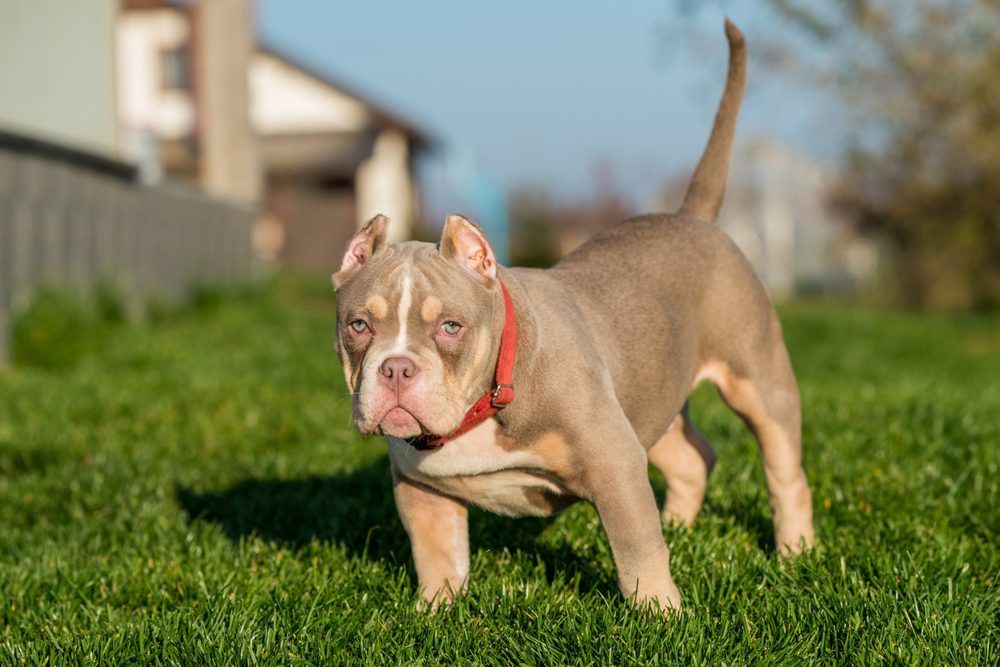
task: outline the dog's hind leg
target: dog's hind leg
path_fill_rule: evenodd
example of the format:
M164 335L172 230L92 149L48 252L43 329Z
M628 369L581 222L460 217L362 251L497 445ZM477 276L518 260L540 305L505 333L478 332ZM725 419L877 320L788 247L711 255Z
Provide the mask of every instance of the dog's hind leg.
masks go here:
M776 543L779 553L787 555L801 552L811 546L814 541L811 494L802 466L800 396L787 352L781 339L780 328L775 317L772 325L770 343L766 352L744 357L747 367L741 372L735 372L732 366L721 365L713 380L727 405L743 419L755 436L761 452L773 516Z
M667 485L667 496L662 513L663 521L690 525L695 520L704 499L708 478L716 461L716 454L711 444L691 422L686 403L666 432L647 453L650 463L663 474Z

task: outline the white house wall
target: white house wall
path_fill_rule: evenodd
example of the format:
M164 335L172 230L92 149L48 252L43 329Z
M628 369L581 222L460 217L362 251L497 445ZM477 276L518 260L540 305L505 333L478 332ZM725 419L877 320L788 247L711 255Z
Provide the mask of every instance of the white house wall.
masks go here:
M185 138L194 131L194 107L190 96L186 91L167 89L163 87L162 54L167 50L181 46L187 42L189 35L189 26L183 15L173 9L128 12L120 17L117 38L118 51L119 115L123 129L127 134L150 133L161 139L173 140Z
M0 0L0 127L113 157L117 155L117 127L115 115L115 95L113 34L116 3L112 0Z
M352 132L364 130L370 125L370 114L362 103L297 69L268 53L255 53L251 67L250 81L251 99L251 120L260 135L325 133L323 132Z
M405 241L412 237L413 213L415 209L414 190L409 164L408 140L399 130L387 129L379 133L371 156L359 166L356 176L356 206L359 226L379 213L390 217L389 242Z

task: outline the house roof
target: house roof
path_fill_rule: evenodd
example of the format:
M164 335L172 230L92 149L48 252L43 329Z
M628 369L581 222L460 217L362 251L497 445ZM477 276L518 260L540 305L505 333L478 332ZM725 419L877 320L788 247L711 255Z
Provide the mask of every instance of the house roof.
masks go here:
M417 149L431 150L441 142L432 136L426 131L388 108L368 94L360 92L358 88L351 84L345 84L340 78L336 79L312 66L306 64L269 44L258 44L258 52L268 55L301 72L323 85L357 100L365 106L377 123L386 127L397 129L407 135Z
M322 85L333 89L362 103L377 123L385 127L398 129L406 134L416 149L430 150L440 145L441 141L412 121L405 118L354 85L346 82L340 77L333 77L326 71L305 63L300 59L292 56L271 44L259 42L256 47L258 52L270 56L299 71ZM173 9L181 11L192 4L191 0L122 0L123 10Z
M183 4L190 4L177 0L121 0L121 6L123 10L161 9L166 8L180 9Z

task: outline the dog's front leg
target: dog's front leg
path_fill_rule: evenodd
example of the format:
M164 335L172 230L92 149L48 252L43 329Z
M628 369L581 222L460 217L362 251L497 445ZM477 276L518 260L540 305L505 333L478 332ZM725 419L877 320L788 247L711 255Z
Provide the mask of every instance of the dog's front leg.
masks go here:
M590 483L591 500L598 512L607 534L617 570L620 590L627 597L634 596L638 605L657 603L661 611L680 609L680 594L672 579L669 568L669 554L663 538L658 509L648 478L646 454L629 428L629 441L613 448L613 456L602 456L600 462L594 460L593 473Z
M468 511L465 504L413 482L402 475L394 467L393 472L395 501L399 515L410 539L412 553L422 597L433 606L451 601L464 585L469 571Z

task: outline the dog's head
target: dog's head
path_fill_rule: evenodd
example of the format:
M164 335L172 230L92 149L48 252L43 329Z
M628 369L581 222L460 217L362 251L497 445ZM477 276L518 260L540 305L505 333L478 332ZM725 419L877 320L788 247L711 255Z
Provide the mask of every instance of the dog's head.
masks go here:
M504 309L494 253L481 229L460 215L447 216L440 244L413 242L386 244L388 219L380 214L367 223L349 243L340 271L332 276L337 296L337 348L352 395L354 422L360 433L379 433L404 438L425 435L445 435L458 427L470 405L491 385Z

